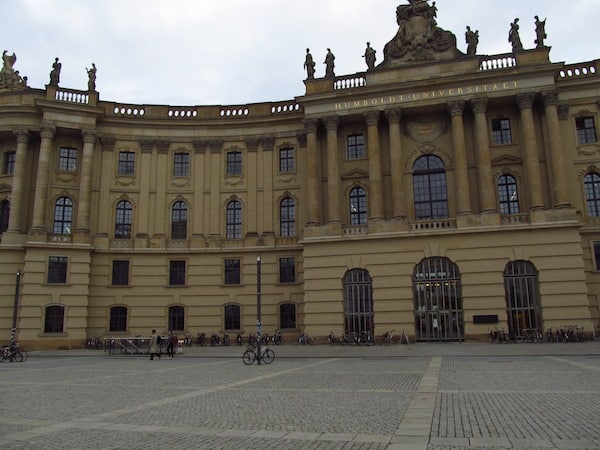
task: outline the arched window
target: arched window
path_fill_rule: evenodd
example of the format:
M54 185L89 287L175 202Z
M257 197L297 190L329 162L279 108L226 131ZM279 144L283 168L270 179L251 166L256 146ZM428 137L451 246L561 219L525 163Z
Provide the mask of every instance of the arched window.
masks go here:
M170 306L168 310L168 329L171 331L181 331L185 330L185 310L183 306L177 305L175 306Z
M360 187L355 187L350 191L349 196L349 205L350 209L349 213L350 217L350 225L354 226L367 224L367 208L366 193L364 189Z
M54 305L52 306L47 306L45 309L44 332L47 333L64 333L64 306Z
M280 206L280 235L284 237L290 237L296 235L296 218L295 203L292 197L286 197L281 201Z
M543 331L541 328L542 324L541 319L537 271L534 265L527 261L514 261L507 264L504 271L504 283L507 308L507 314L509 333L513 338L523 337L534 331Z
M73 208L73 204L71 199L67 197L61 197L56 200L55 206L54 217L53 233L59 235L64 235L71 234L72 228Z
M505 215L516 214L520 212L516 179L511 175L501 175L498 180L498 193L500 213Z
M373 295L372 280L367 270L361 269L353 269L346 272L343 280L344 294L345 332L358 334L369 333L372 337L374 333Z
M224 308L224 330L240 330L241 328L240 310L240 306L236 304L226 305Z
M188 205L183 201L178 201L173 204L171 218L171 235L172 239L186 239L187 235Z
M444 163L439 157L432 155L426 155L417 159L413 166L413 182L415 213L416 220L428 220L444 218L448 218L448 201L446 177Z
M10 212L10 202L7 200L2 200L0 203L0 233L3 233L8 229Z
M132 203L126 200L118 201L116 208L115 227L115 239L131 239L132 223Z
M438 257L431 257L423 260L415 266L413 274L413 289L415 316L416 336L418 340L428 340L445 341L460 340L464 338L464 332L461 275L456 264L446 258Z
M114 332L127 332L127 308L123 306L114 306L110 308L110 316L109 331Z
M242 233L241 203L236 200L232 200L227 204L226 217L226 239L241 239Z
M284 303L279 305L279 315L280 329L296 329L296 305L292 303Z
M596 173L590 173L585 176L584 181L585 192L587 205L588 214L595 217L600 216L600 176Z

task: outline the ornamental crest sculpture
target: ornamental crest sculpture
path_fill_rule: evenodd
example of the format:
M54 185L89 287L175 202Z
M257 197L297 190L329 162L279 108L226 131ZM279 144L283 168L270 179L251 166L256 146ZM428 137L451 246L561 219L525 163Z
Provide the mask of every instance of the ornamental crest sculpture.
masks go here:
M4 50L2 56L3 65L0 71L0 89L6 89L17 90L27 88L27 77L21 77L18 71L13 70L13 67L16 62L17 58L15 54L9 55L6 49Z
M409 0L409 5L398 5L396 12L397 21L399 28L394 38L384 46L384 61L377 67L395 67L404 63L454 59L464 54L457 49L456 36L451 32L442 29L437 26L437 9L435 0L430 6L427 0Z

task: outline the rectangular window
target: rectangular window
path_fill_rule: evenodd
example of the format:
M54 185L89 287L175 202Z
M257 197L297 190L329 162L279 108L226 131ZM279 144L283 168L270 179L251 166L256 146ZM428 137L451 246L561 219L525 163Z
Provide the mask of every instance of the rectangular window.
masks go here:
M296 283L296 266L294 257L285 257L279 259L279 283Z
M119 154L118 171L118 175L134 175L135 165L135 152L121 151Z
M576 124L577 136L578 144L589 144L597 142L597 138L595 126L595 122L593 117L580 117L575 120Z
M127 308L122 306L118 306L110 308L110 316L109 331L114 332L126 332L127 328Z
M279 150L279 173L293 173L295 170L295 153L293 148L283 148Z
M240 309L240 305L226 305L224 308L224 324L225 330L241 330Z
M113 260L112 267L112 286L125 286L129 285L129 260Z
M506 118L500 119L492 119L492 143L495 145L512 144L511 128L510 119Z
M351 160L358 159L365 159L365 151L364 134L358 134L356 135L349 135L347 138L347 159Z
M241 282L241 274L240 269L241 265L239 259L225 259L224 264L224 284L229 285L239 285Z
M190 161L189 157L189 153L175 153L173 163L173 177L189 177L190 171L190 167L189 163Z
M594 270L600 272L600 241L594 241L593 244L593 251L594 263L595 265Z
M64 333L64 315L65 311L64 307L56 305L57 306L50 306L46 307L45 312L44 333Z
M9 151L4 153L3 164L3 174L13 174L14 172L16 157L16 152L14 151Z
M61 256L49 256L48 268L47 283L50 284L66 284L67 278L67 272L68 258Z
M227 176L240 176L242 173L242 152L227 152Z
M186 283L186 261L182 260L178 260L174 261L169 261L169 286L184 286Z
M62 146L59 150L59 165L58 170L61 171L72 172L76 171L77 167L77 150L73 148L62 148Z
M280 304L280 329L296 329L296 305L291 303Z

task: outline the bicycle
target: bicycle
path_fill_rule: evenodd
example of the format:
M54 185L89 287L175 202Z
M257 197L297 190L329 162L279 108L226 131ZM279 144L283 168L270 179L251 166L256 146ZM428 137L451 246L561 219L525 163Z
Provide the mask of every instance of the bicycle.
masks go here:
M262 347L260 356L258 355L258 351L257 347L249 346L243 354L242 359L245 365L251 365L260 358L260 360L266 364L270 364L274 360L275 356L274 352L266 346Z
M23 362L24 358L23 354L16 347L12 348L9 346L3 346L0 350L1 357L0 362Z

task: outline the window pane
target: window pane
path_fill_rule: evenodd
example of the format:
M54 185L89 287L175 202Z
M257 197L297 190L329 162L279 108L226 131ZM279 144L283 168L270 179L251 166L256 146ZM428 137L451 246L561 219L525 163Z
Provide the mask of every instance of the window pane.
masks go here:
M597 142L596 130L595 127L595 121L593 117L584 117L580 118L576 118L576 125L578 144L588 144Z
M227 175L242 175L242 152L228 152L227 155Z
M416 220L430 220L444 218L448 218L448 200L446 179L443 161L439 158L433 155L427 155L418 159L413 166L413 185Z
M3 233L8 229L10 213L10 203L8 200L4 200L0 202L0 233Z
M280 235L285 237L296 236L295 219L295 201L291 198L287 197L281 201L280 208Z
M238 201L232 201L227 204L226 219L226 239L240 239L242 234L241 209L241 203Z
M591 216L596 217L600 216L600 175L595 173L591 173L586 175L584 179L584 187L586 196L588 213Z
M135 168L135 152L127 152L123 151L119 153L118 175L133 175Z
M494 145L508 144L512 143L510 120L511 119L505 118L501 119L492 119L492 141Z
M131 236L132 212L132 204L128 201L120 201L117 205L116 209L115 232L115 239L129 239Z
M172 228L171 232L172 236L172 239L187 239L187 228L188 208L186 203L182 201L174 203L172 210Z
M280 173L289 173L294 172L295 168L295 156L293 148L284 148L280 149L279 153L280 169L279 168Z
M240 259L226 259L224 262L225 273L224 274L224 283L227 285L236 285L240 284L241 279L240 274Z
M224 309L224 322L225 330L241 330L240 311L240 305L226 305Z
M186 284L186 261L170 261L170 266L169 285L173 286L176 285L181 286Z
M280 283L296 283L296 266L294 257L287 257L285 258L279 258L279 279Z
M3 170L3 174L13 174L14 172L16 157L16 152L14 151L4 152Z
M127 286L129 283L129 260L114 260L112 270L112 286Z
M115 332L125 332L127 329L127 307L117 306L110 309L110 321L109 330Z
M59 148L59 166L58 171L75 171L77 167L77 150L72 148Z
M168 327L170 331L181 331L185 330L184 321L185 323L185 311L183 306L170 306L168 313L169 317L168 318Z
M361 159L365 158L365 153L364 136L362 133L357 135L349 135L347 138L347 159Z
M367 220L366 191L362 188L355 188L351 190L349 198L350 206L350 224L355 226L358 225L365 225L367 222Z
M64 307L60 306L48 306L45 310L45 316L44 333L63 333L64 329Z
M189 177L189 153L175 153L174 158L173 175L176 177Z
M72 219L73 213L72 200L66 197L62 197L57 200L55 206L55 211L53 229L53 233L63 235L67 234L71 234L72 228Z
M296 305L291 303L287 303L285 304L281 304L279 309L280 315L280 329L296 329Z
M67 267L68 261L67 257L54 256L50 256L48 264L48 275L47 282L50 284L65 284L67 280Z

